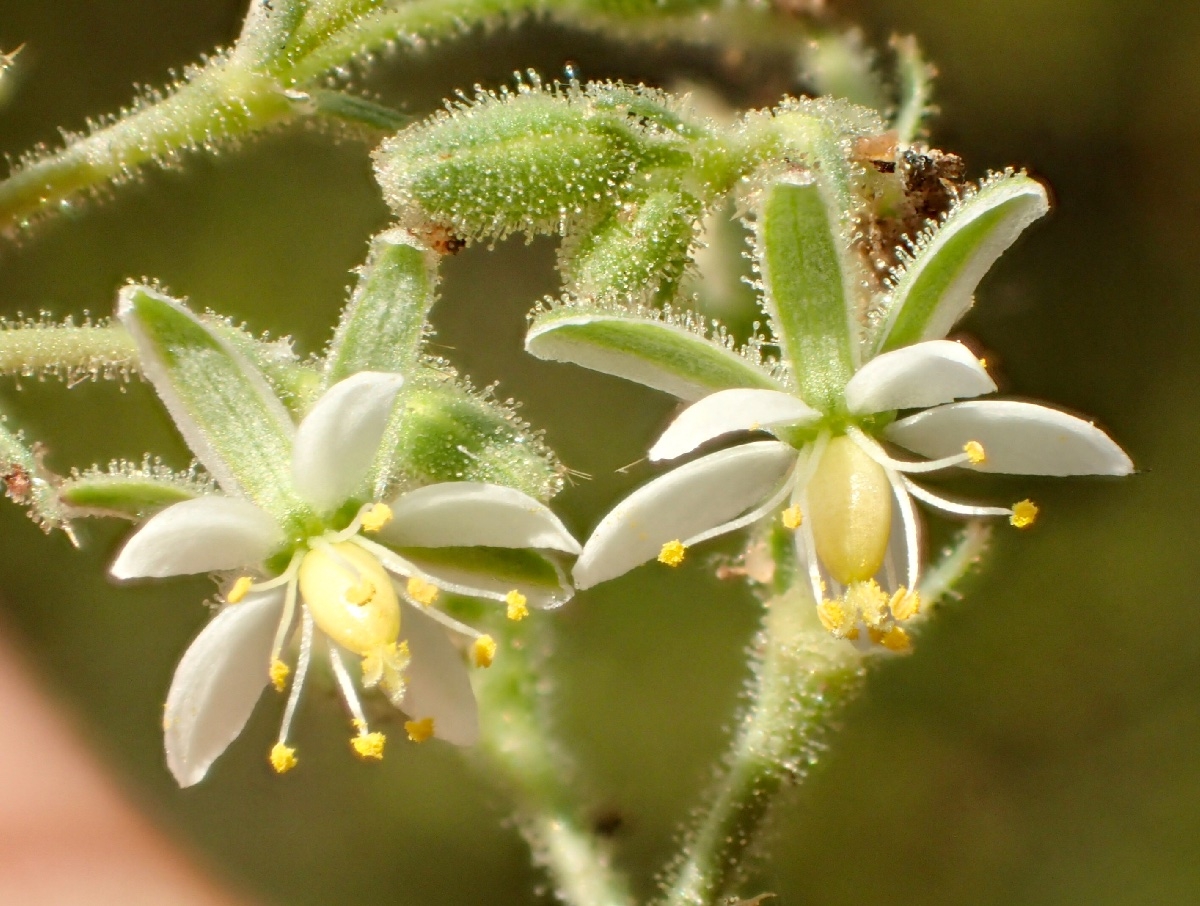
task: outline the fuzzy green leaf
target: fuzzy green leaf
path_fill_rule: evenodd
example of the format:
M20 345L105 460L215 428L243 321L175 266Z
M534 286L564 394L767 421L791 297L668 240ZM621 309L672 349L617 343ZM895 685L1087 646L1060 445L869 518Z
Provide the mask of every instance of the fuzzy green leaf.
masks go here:
M515 488L544 501L559 491L562 483L560 466L538 436L508 408L471 392L446 375L429 371L410 380L401 394L400 403L381 448L386 452L376 463L376 497L387 498L402 487L448 481L472 481L489 482Z
M782 389L767 370L722 343L708 338L684 325L653 318L649 312L576 312L568 305L543 312L535 317L526 338L526 350L540 359L572 363L637 382L692 402L718 390L740 387Z
M303 517L306 511L291 489L291 445L295 427L286 409L253 364L177 301L145 286L132 285L121 289L117 315L137 342L143 371L155 388L195 456L228 494L244 493L283 522Z
M418 357L424 333L426 316L436 297L437 256L407 230L395 229L381 234L373 240L367 262L360 271L360 278L335 334L328 356L325 383L327 387L360 371L376 371L408 374Z
M764 302L783 356L792 367L801 398L812 407L827 411L841 400L841 391L854 372L857 338L851 314L853 255L842 228L839 211L819 182L806 183L778 182L766 189L756 223L758 261L764 287Z
M1049 198L1044 185L1023 174L1006 174L986 182L980 189L958 204L937 228L922 238L912 259L901 270L885 303L874 347L879 352L945 336L971 306L976 286L1000 255L1015 242L1024 229L1049 211Z

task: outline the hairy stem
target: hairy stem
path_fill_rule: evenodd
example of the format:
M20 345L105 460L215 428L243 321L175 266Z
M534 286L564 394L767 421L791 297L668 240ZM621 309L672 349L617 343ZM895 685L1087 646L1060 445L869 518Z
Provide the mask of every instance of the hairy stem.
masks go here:
M727 770L707 800L710 804L688 838L663 906L712 906L738 878L743 856L759 835L773 801L782 790L801 781L826 749L826 737L843 708L860 690L865 674L862 658L853 647L832 637L819 625L810 593L797 589L770 601L759 641L761 647L751 697L727 759Z
M476 688L480 701L482 739L479 748L491 773L507 787L515 803L520 826L533 851L534 860L549 873L559 898L570 906L632 906L633 900L624 878L613 869L607 849L588 826L573 795L570 770L555 741L549 736L542 692L537 674L536 627L508 625L496 636L502 647L492 667L478 672Z
M125 375L137 369L136 350L132 340L124 329L118 326L86 326L41 324L35 323L0 326L0 374L27 376L46 373L75 377Z
M357 56L395 44L418 44L461 33L482 22L547 6L547 0L409 0L401 5L381 7L352 20L321 41L294 63L289 75L295 84L305 84L345 64Z
M181 152L264 129L296 114L296 107L272 78L232 65L228 57L218 56L162 100L137 107L134 111L51 154L20 165L7 179L0 183L0 231L11 232L42 212L47 214L76 195L109 182L130 178L138 167L150 161L162 162L174 159Z

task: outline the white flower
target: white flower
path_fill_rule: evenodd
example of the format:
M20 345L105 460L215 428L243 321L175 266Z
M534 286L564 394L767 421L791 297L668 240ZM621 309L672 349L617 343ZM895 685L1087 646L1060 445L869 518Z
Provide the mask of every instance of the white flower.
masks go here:
M312 655L326 653L357 730L351 745L363 758L381 758L384 735L369 730L345 657L360 660L363 687L378 687L412 719L405 726L413 740L435 736L463 746L474 742L478 733L476 705L459 640L466 640L475 666L489 665L496 642L433 607L441 591L505 602L510 618L521 619L530 607L553 607L568 599L572 591L559 574L537 583L499 574L494 548L579 552L579 546L559 520L541 503L514 489L484 483L454 482L420 487L388 502L356 503L382 439L402 378L396 374L361 372L332 386L294 430L290 485L305 511L286 524L237 493L236 482L222 485L230 496L206 496L176 504L154 515L124 546L110 570L118 580L213 572L225 574L226 604L193 642L179 664L167 698L164 720L167 761L180 786L195 784L242 729L267 683L283 691L292 678L279 738L269 758L276 771L285 772L297 763L287 737ZM300 639L294 669L285 662L294 635ZM188 419L176 409L176 421L186 428Z
M971 399L997 390L982 363L960 343L935 338L880 354L863 364L847 382L838 404L821 413L785 389L729 389L710 394L683 411L650 450L650 460L669 460L688 454L707 442L735 432L764 431L775 436L711 453L681 466L634 492L604 518L584 547L573 574L581 590L617 576L654 557L676 566L690 546L763 519L781 509L784 526L794 531L797 559L808 574L823 624L835 635L898 650L908 648L907 634L898 625L915 614L921 605L915 593L920 579L919 523L912 499L958 517L1006 516L1017 528L1031 525L1038 509L1027 500L1005 509L949 500L918 484L911 476L956 467L978 471L1040 475L1128 475L1133 464L1116 443L1089 422L1049 407L1026 402ZM899 459L888 451L893 444L924 458ZM890 412L913 409L925 410L892 422Z

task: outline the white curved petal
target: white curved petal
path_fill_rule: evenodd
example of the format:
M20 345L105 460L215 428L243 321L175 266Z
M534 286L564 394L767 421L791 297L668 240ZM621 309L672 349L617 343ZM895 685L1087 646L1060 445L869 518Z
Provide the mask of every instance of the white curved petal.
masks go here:
M411 661L405 673L406 685L402 708L414 720L434 718L434 736L460 746L470 746L479 738L478 710L464 656L452 641L448 630L412 606L402 603L401 638L408 643Z
M798 457L795 448L777 441L760 441L713 453L675 469L639 488L607 514L587 542L573 572L577 587L583 589L616 577L657 556L665 543L678 539L684 541L722 525L762 502L778 487Z
M284 536L276 521L268 513L244 499L215 496L206 496L175 504L153 516L127 541L110 570L111 575L119 579L184 575L247 567L261 562L283 542Z
M535 499L515 489L479 482L445 482L424 487L402 495L391 506L394 518L379 534L381 541L402 547L482 546L557 550L577 555L582 548L555 514Z
M672 459L692 451L708 441L733 432L763 429L784 425L803 425L815 423L822 415L793 395L779 391L758 389L730 389L711 394L688 407L676 418L650 450L648 456L653 461Z
M1133 472L1133 464L1121 448L1102 431L1087 421L1042 405L1012 401L973 401L950 404L922 412L897 422L885 432L889 440L929 458L939 458L959 453L967 441L979 441L987 456L983 463L969 467L982 471L1057 476L1089 474L1124 475Z
M213 762L240 733L268 681L268 667L275 633L282 614L284 589L251 594L239 604L227 606L210 621L187 649L177 668L166 701L164 716L164 742L168 767L181 787L191 786L202 779Z
M360 372L335 384L316 403L297 428L293 457L293 479L299 495L319 510L334 509L359 490L375 457L403 379L401 375L381 372Z
M996 391L997 387L974 354L960 343L944 340L932 340L905 347L877 356L862 367L847 384L845 391L846 404L851 413L864 414L900 409L931 407L958 399L975 397Z

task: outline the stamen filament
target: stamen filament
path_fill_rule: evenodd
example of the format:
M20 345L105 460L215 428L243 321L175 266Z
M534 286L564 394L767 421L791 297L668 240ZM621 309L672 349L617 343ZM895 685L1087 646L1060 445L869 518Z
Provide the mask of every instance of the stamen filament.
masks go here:
M354 687L353 681L347 669L337 646L330 640L329 645L329 656L332 669L343 698L352 716L354 724L359 730L360 734L368 733L366 718Z
M874 441L857 427L848 427L846 433L863 451L884 468L907 474L916 474L934 472L960 465L980 462L981 448L977 452L974 448L950 456L935 460L917 461L897 460L890 456Z
M796 475L795 466L784 480L778 489L761 505L750 512L729 522L722 524L683 541L683 547L688 548L707 540L736 530L759 521L764 517L779 507L792 491Z
M493 591L489 589L466 586L429 575L384 545L369 540L360 535L356 535L348 540L372 554L388 572L394 576L409 577L418 577L440 588L443 592L504 602L507 593ZM400 589L396 589L409 603L413 603Z
M473 640L481 638L483 633L450 617L437 608L423 605L409 597L398 581L393 581L397 594L405 600L408 604L434 620L446 628Z
M276 587L280 584L287 583L283 612L274 638L268 670L273 670L276 663L282 660L281 654L294 618L298 593L298 583L297 578L300 563L303 557L302 552L297 552L292 558L288 567L282 575L270 583L272 587Z
M294 677L285 708L277 745L285 746L295 714L311 658L314 632L314 623L310 615L306 611L302 614L301 641Z
M944 498L902 476L901 478L909 494L920 501L949 514L967 517L974 517L997 516L1009 517L1013 514L1011 509L998 507L973 505Z
M918 588L920 554L919 546L920 542L919 523L908 488L912 483L884 465L884 472L892 488L903 526L906 557L906 586L912 590Z

